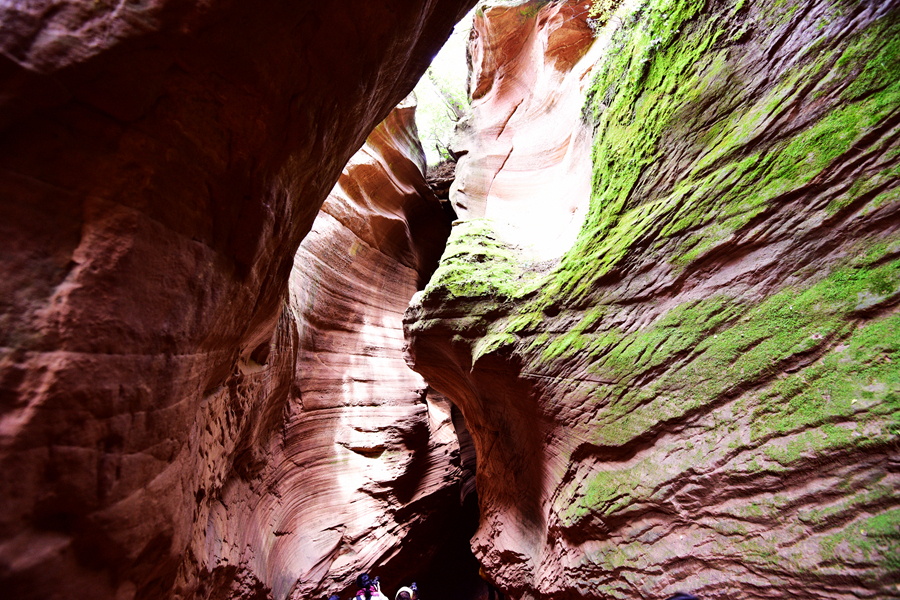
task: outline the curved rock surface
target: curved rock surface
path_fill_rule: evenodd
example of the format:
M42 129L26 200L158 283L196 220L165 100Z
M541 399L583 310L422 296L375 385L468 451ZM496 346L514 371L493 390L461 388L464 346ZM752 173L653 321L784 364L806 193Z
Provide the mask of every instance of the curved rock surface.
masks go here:
M522 254L537 261L560 257L572 244L583 221L591 197L590 129L581 119L584 90L589 82L588 75L597 57L591 49L595 38L586 20L591 1L576 2L485 3L476 11L468 51L470 63L469 93L473 106L454 138L452 150L462 155L458 163L456 178L451 189L451 201L460 218L490 217L502 239L520 247Z
M283 437L286 457L313 450L298 447L316 420L297 416L294 400L304 391L294 379L295 364L309 358L285 300L295 251L348 160L370 132L409 91L470 1L278 3L152 1L141 3L32 1L0 6L0 70L3 80L0 147L0 234L4 241L0 300L0 588L19 598L265 597L270 586L279 597L300 591L291 578L321 576L312 565L332 555L363 565L380 555L359 538L356 559L331 548L319 558L325 539L299 550L291 542L296 520L290 510L254 512L248 508L263 497L297 488L271 471L288 465L266 465ZM421 403L410 407L408 394L373 418L373 430L341 428L342 444L358 457L356 437L383 437L391 448L449 449L444 418ZM377 247L423 277L431 246L375 239ZM377 206L364 212L381 220L372 231L397 233L398 210L413 218L430 218L416 210ZM426 484L398 484L408 502L433 489L438 467L428 458L415 463ZM387 281L386 294L411 293L415 285L398 277ZM385 388L391 393L422 388L401 374ZM401 425L390 435L377 433L393 409ZM367 385L350 379L348 398L358 402ZM438 429L426 437L430 418Z
M703 598L886 598L900 595L900 311L900 5L896 2L646 0L621 8L600 35L601 54L587 91L584 113L594 127L592 205L576 242L549 273L537 271L491 219L471 219L455 226L435 276L406 312L405 325L414 368L462 409L477 450L481 525L472 545L494 579L515 597L663 598L678 590L692 590Z
M216 581L236 566L255 576L277 598L326 596L352 583L357 573L377 565L386 587L422 571L441 540L453 536L460 523L461 458L448 400L432 392L404 362L402 315L411 297L435 267L449 230L448 219L423 180L424 157L414 129L414 104L398 108L372 132L363 148L351 159L295 256L287 303L271 344L242 366L242 374L230 380L237 390L224 389L208 401L225 407L232 399L262 397L271 408L279 432L206 458L207 468L214 468L230 455L237 456L233 470L203 493L189 550L205 580ZM235 435L214 429L204 448L211 448ZM204 594L220 598L227 590L218 585ZM226 431L229 424L217 420L213 409L208 419Z

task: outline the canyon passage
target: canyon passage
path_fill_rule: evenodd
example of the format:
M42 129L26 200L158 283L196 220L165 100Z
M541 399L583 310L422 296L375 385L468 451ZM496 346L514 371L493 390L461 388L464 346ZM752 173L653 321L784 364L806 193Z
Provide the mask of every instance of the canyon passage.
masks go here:
M32 0L0 4L0 234L0 586L4 597L55 599L351 599L359 572L380 576L386 596L415 580L425 600L488 598L488 583L512 599L664 599L682 590L707 598L900 598L900 2L889 0L666 0L242 2L238 0L113 2ZM455 26L467 32L465 97L441 168L429 167L418 133L413 89Z

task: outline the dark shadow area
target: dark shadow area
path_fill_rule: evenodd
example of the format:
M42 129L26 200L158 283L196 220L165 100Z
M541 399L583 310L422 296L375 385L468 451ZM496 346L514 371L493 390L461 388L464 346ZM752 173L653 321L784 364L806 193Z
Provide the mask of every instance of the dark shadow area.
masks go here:
M487 596L487 586L479 575L479 563L472 553L470 543L479 525L479 506L475 482L477 459L473 441L462 413L456 405L451 403L451 416L459 444L459 453L455 462L463 472L455 520L446 524L445 529L449 534L444 542L414 581L418 582L420 600L476 600Z
M476 457L473 443L462 414L456 406L452 405L452 418L459 442L459 452L450 462L462 471L460 485L447 487L445 492L424 500L425 505L413 503L403 510L429 512L430 507L439 506L440 516L429 518L415 528L415 534L406 538L398 556L391 560L388 569L374 568L371 574L381 576L381 590L390 600L394 600L399 589L416 581L420 600L476 600L487 598L488 587L479 575L479 563L472 553L470 543L479 525L479 504L474 485ZM414 470L413 480L423 475L428 463L427 459ZM400 521L413 521L411 517L397 515ZM341 598L350 597L351 590L347 589ZM428 394L437 394L431 389Z
M470 493L460 508L455 523L447 524L445 530L450 533L426 567L411 580L417 581L420 600L475 600L487 596L487 586L479 575L479 563L472 553L468 542L477 530L479 515L477 493ZM402 582L405 586L411 582Z
M455 177L456 167L456 161L446 160L435 166L428 167L426 174L426 183L439 201L442 209L447 217L451 222L456 220L458 217L449 199L451 187Z

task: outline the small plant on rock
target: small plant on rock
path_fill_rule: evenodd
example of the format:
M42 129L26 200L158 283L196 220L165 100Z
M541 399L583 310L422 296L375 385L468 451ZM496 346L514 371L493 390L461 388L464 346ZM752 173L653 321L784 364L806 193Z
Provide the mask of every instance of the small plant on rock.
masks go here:
M587 24L595 33L608 22L617 8L621 4L621 0L594 0L591 4L588 13Z

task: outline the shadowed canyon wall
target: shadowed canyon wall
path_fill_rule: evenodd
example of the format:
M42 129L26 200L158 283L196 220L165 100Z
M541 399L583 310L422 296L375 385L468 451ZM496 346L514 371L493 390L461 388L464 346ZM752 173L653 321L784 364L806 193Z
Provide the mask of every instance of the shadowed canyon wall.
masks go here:
M552 268L536 264L520 240L545 235L542 223L527 224L517 212L516 193L494 194L488 184L514 164L516 144L505 165L494 142L527 138L528 121L501 98L505 82L538 80L553 59L534 57L534 37L552 41L556 32L585 31L583 3L494 3L480 10L472 46L474 122L487 117L489 104L513 115L505 129L468 131L470 155L460 162L454 202L469 202L467 219L455 225L438 269L424 291L416 294L404 320L413 367L461 408L476 446L481 523L472 546L492 578L516 597L663 598L677 590L692 590L703 598L883 598L900 596L900 121L900 4L894 1L636 0L599 15L593 62L582 99L584 124L593 134L590 205L578 237ZM547 204L560 201L542 187Z
M322 591L358 566L392 562L398 575L407 568L391 544L434 512L438 489L459 506L449 409L399 359L398 315L410 294L423 282L441 242L442 214L410 202L422 180L401 130L382 133L362 171L390 161L398 165L392 206L386 190L364 201L350 175L329 214L347 229L330 233L341 249L328 249L314 236L294 266L294 254L347 161L377 123L407 94L471 1L235 2L193 3L161 0L147 3L19 2L1 6L0 233L3 238L0 333L0 588L18 598L296 597ZM346 276L366 279L366 301L340 297L350 283L326 279L356 235L355 255ZM344 468L366 463L368 471L347 477Z

